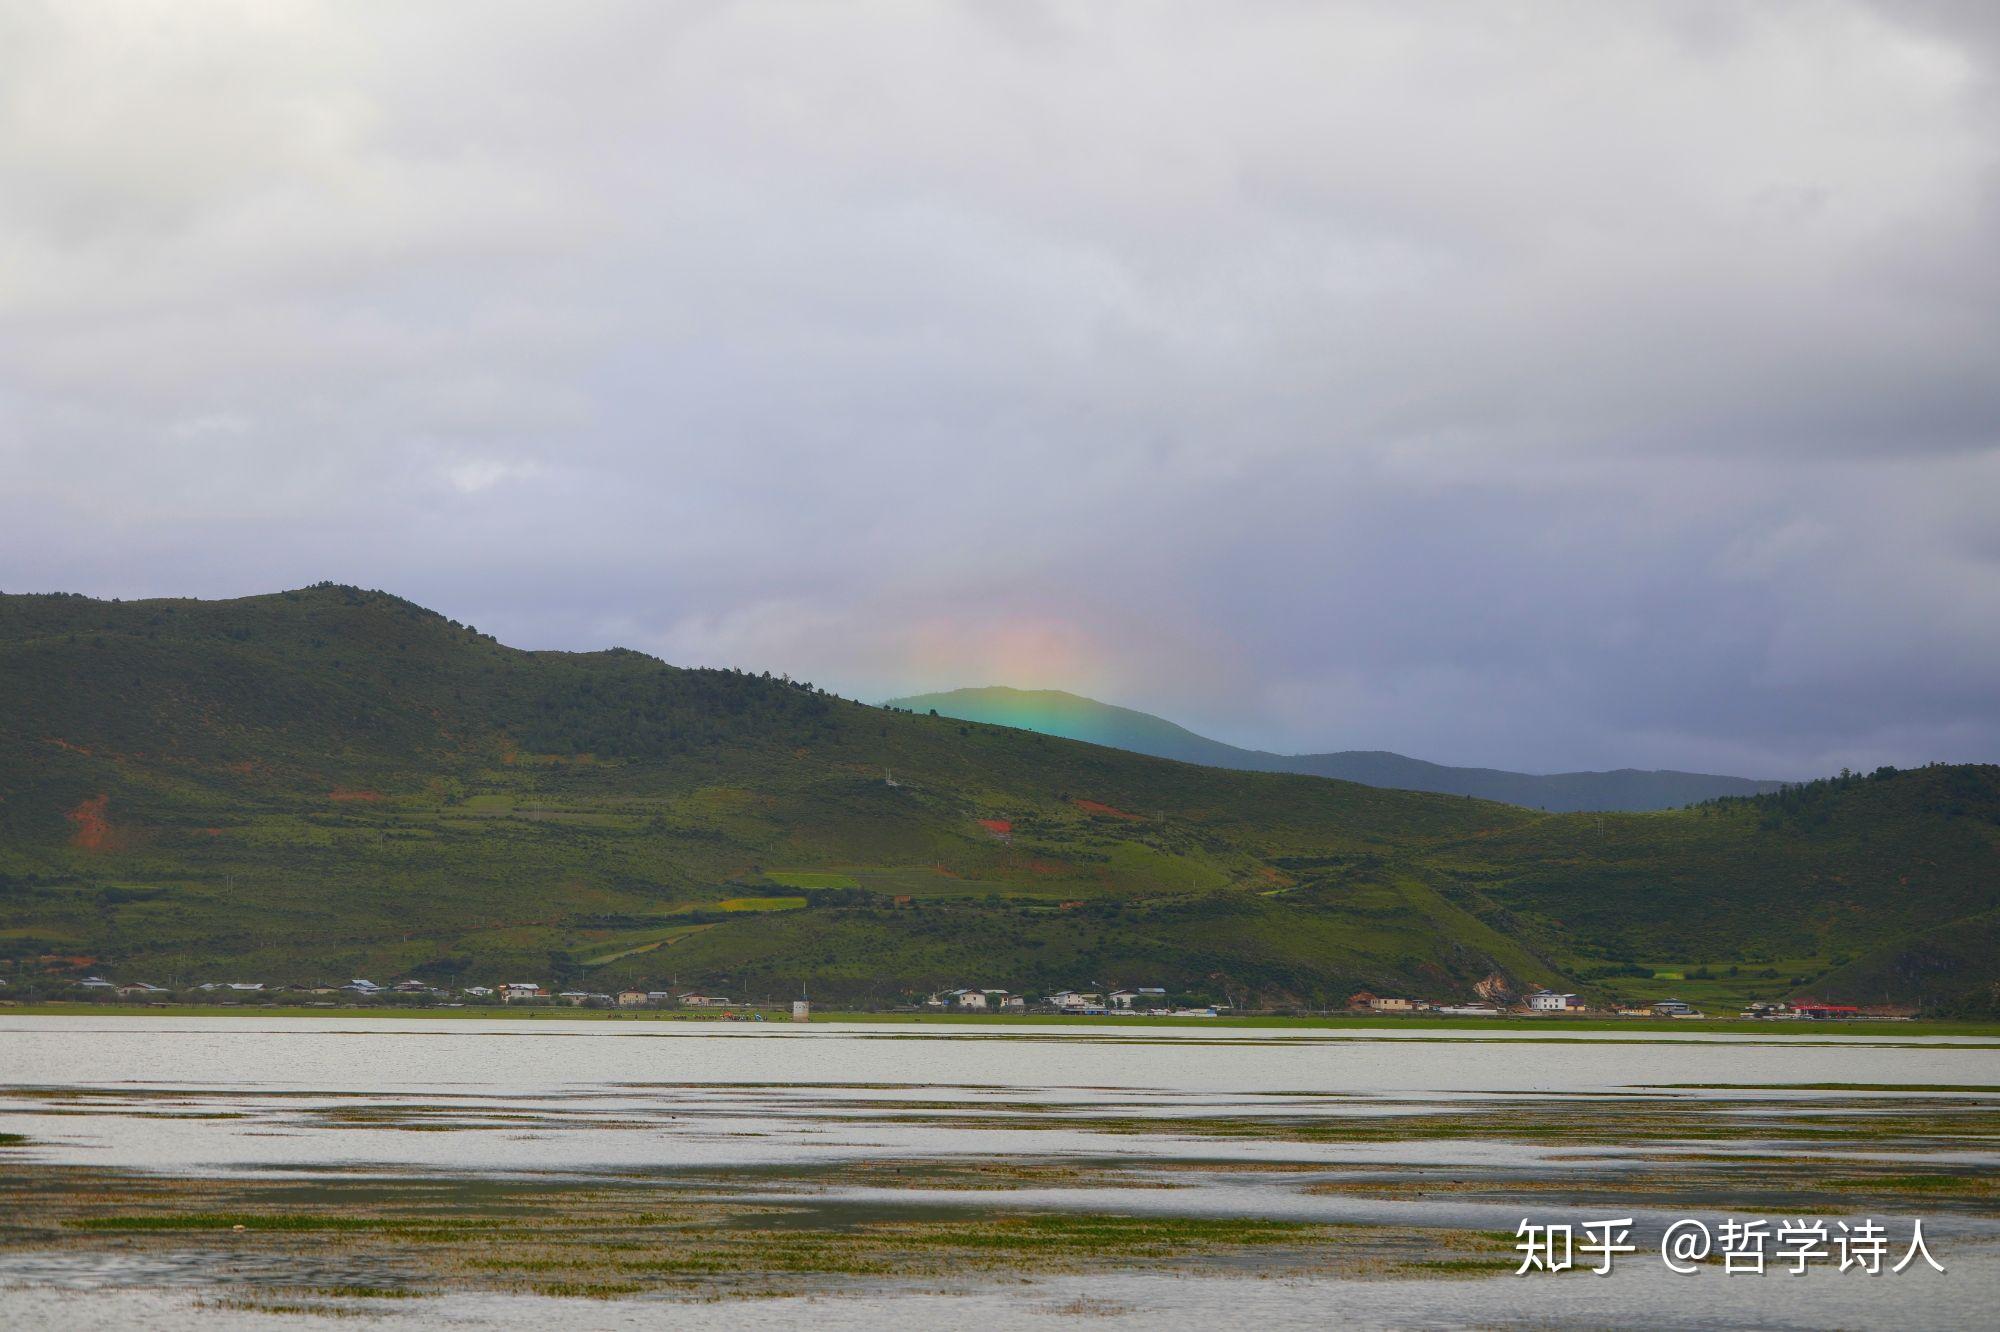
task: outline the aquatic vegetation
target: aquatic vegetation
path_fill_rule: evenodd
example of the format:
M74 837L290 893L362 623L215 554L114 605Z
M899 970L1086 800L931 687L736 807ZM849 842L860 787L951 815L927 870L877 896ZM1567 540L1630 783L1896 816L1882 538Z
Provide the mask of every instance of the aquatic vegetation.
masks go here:
M813 1196L782 1207L701 1193L684 1179L672 1190L637 1183L602 1188L516 1182L500 1186L442 1179L318 1183L312 1210L274 1210L262 1205L297 1191L281 1182L186 1179L61 1170L0 1180L0 1198L34 1192L46 1222L7 1235L16 1249L41 1244L137 1243L154 1253L204 1255L223 1243L239 1268L249 1250L267 1251L280 1275L295 1244L307 1242L318 1265L400 1273L401 1284L354 1281L304 1285L277 1277L268 1288L227 1297L266 1311L306 1296L321 1302L413 1297L458 1289L518 1290L580 1298L614 1298L649 1291L703 1299L824 1289L827 1280L967 1277L1088 1271L1157 1263L1188 1271L1224 1259L1232 1270L1386 1272L1435 1259L1441 1247L1474 1266L1498 1241L1480 1234L1448 1234L1414 1245L1408 1234L1379 1227L1206 1216L1130 1215L1093 1211L1019 1211L1000 1201L981 1209L892 1208Z
M886 1045L872 1032L762 1040L737 1033L396 1027L341 1023L313 1029L309 1075L329 1083L261 1085L237 1046L185 1086L147 1076L159 1036L128 1045L102 1083L0 1088L0 1122L28 1131L0 1157L0 1308L13 1281L118 1280L127 1269L205 1295L211 1308L262 1315L380 1313L421 1298L517 1294L583 1301L693 1301L1007 1290L1098 1274L1472 1282L1514 1270L1513 1242L1494 1217L1605 1209L1832 1217L1920 1213L1949 1222L1999 1217L2000 1104L1987 1055L1966 1046L1772 1043L1600 1042L1265 1040L943 1037ZM1665 1085L1662 1076L1803 1072L1831 1053L1854 1083ZM21 1064L24 1084L50 1081L75 1053L49 1045L51 1065ZM98 1166L94 1144L122 1148L127 1169ZM1654 1079L1629 1086L1602 1077L1613 1066ZM1445 1087L1411 1091L1413 1067ZM1521 1058L1535 1061L1531 1081L1508 1071Z
M402 1229L398 1224L383 1219L319 1214L271 1214L243 1213L168 1215L120 1215L80 1218L66 1223L75 1229L91 1231L349 1231Z

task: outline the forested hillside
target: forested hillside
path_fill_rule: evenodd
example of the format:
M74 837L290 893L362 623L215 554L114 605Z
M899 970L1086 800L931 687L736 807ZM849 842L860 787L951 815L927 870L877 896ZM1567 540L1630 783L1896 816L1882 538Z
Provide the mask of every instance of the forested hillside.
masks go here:
M1659 814L1552 815L1456 796L1387 790L1313 777L1195 767L1012 729L869 707L758 673L682 670L634 652L522 652L389 594L325 585L236 601L105 602L70 596L0 596L0 964L20 976L76 965L156 981L424 976L696 984L889 1002L942 985L1164 984L1248 1002L1334 1004L1358 987L1452 997L1497 974L1516 988L1563 981L1605 995L1655 988L1654 972L1729 968L1775 994L1811 985L1962 1010L1990 1003L1995 957L1963 940L1992 935L2000 791L1995 768L1934 768Z

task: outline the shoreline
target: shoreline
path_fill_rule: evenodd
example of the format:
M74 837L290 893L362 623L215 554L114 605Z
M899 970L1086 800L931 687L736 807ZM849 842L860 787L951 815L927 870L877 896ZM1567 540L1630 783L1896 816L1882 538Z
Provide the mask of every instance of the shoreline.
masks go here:
M832 1009L814 1012L809 1023L1077 1028L1140 1031L1161 1027L1288 1030L1439 1031L1631 1032L1795 1036L2000 1036L2000 1021L1910 1020L1777 1021L1736 1019L1644 1019L1507 1016L1492 1018L1344 1015L1302 1017L1249 1015L1202 1018L865 1012ZM158 1005L76 1002L0 1003L0 1016L56 1016L294 1018L656 1022L724 1022L723 1013L680 1010L489 1007L437 1007L162 1004ZM733 1011L763 1014L765 1025L795 1026L785 1008L752 1006Z

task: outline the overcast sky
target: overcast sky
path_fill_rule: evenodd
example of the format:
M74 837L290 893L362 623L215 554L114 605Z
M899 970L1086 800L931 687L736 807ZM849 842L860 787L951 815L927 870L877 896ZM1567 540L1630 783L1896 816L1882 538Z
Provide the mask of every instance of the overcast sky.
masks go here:
M974 683L1066 688L1165 714L1222 739L1280 749L1389 748L1440 761L1533 769L1658 765L1790 777L1876 763L2000 759L2000 32L1980 4L1678 4L938 3L51 3L0 4L0 590L228 597L329 579L391 589L523 647L635 646L677 662L782 670L863 699Z

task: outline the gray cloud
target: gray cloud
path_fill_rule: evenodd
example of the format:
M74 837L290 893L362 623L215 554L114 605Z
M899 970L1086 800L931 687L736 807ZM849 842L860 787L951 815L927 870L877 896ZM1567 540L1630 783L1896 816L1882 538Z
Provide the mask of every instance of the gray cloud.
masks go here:
M0 10L0 587L224 596L329 577L392 588L528 646L638 645L680 662L781 668L863 697L974 682L1066 686L1162 711L1229 739L1288 748L1376 747L1515 768L1670 764L1777 775L2000 752L2000 264L2000 34L1981 5L1219 5L375 4L13 5Z

